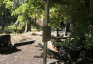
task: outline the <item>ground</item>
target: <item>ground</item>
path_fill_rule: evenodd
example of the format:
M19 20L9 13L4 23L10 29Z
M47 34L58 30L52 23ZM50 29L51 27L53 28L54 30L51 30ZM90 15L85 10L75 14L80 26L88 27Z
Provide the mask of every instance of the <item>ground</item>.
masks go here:
M17 50L11 51L1 52L0 55L0 64L43 64L43 58L42 54L43 50L34 43L32 44L26 45L17 47ZM30 33L25 33L21 34L11 34L11 43L15 43L19 42L32 40L36 40L41 43L43 44L42 40L42 36L38 35L33 35ZM49 54L47 60L48 61L53 60L53 57L49 58Z
M43 64L43 55L42 57L43 50L34 43L32 44L26 45L17 47L17 50L2 52L0 54L0 64ZM24 41L35 40L42 44L43 44L42 39L42 35L38 34L36 35L32 35L32 34L28 32L29 33L15 34L11 34L11 43L15 43ZM75 59L71 61L68 61L68 60L64 58L65 59L61 59L66 62L68 63L66 64L93 64L93 62L87 59L86 59L82 61L82 59L78 58L80 59ZM52 56L50 59L50 55L47 55L47 61L50 61L54 59ZM48 46L48 48L56 52L59 52L54 48L53 48L50 46ZM93 56L91 52L90 54L87 55L90 56L92 60Z

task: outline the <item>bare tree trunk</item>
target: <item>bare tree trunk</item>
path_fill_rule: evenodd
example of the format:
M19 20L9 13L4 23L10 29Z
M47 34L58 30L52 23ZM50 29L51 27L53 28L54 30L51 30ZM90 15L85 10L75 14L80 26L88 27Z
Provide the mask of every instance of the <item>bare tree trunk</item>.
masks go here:
M35 16L35 25L36 23L36 14ZM36 25L35 28L36 30Z
M4 29L3 23L4 24L2 17L2 5L0 8L0 18L1 16L0 21L2 23L1 26L2 24L2 29Z
M31 24L29 23L31 20L31 19L27 21L26 20L25 32L31 31ZM28 1L25 2L28 3ZM27 8L27 10L28 10L28 9Z
M65 32L65 36L67 36L67 20L66 23Z
M31 24L29 24L26 20L25 32L31 31Z
M6 5L4 2L4 6L5 16L5 25L8 26L7 16L7 12Z
M4 34L6 29L5 28L6 25L6 28L8 26L7 19L7 13L6 4L4 2L4 10L5 16L4 27ZM9 28L7 28L7 29L8 29Z
M26 33L27 31L27 22L26 20L25 31ZM25 2L28 3L28 0Z

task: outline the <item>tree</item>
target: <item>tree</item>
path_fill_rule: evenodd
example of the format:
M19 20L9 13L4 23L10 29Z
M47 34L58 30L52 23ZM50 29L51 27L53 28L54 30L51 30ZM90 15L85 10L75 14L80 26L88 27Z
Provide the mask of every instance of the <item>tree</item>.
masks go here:
M44 3L40 1L42 0L36 0L38 1L34 0L35 1L31 0L27 0L30 2L26 3L26 0L22 1L23 2L25 2L21 5L16 4L12 9L12 15L18 15L18 18L15 24L20 23L18 24L22 24L23 23L22 27L23 25L27 25L25 24L27 20L28 21L30 17L31 20L30 21L31 24L36 25L36 24L32 19L33 19L35 15L37 15L37 19L41 18L42 14L44 14ZM11 1L7 0L7 2L14 2L11 0ZM21 3L19 0L20 3L19 4ZM36 4L37 2L37 6ZM27 9L28 9L28 10L27 11ZM36 13L36 11L37 11L37 12Z
M0 21L2 24L0 25L3 25L2 21L3 23L2 14L2 6L0 6L0 18L1 16Z
M54 26L59 26L58 22L59 22L65 19L66 21L71 20L71 24L72 23L74 28L70 37L74 38L74 40L78 39L79 40L83 43L88 44L86 45L91 44L92 40L89 40L93 38L92 36L93 34L92 35L93 31L93 28L92 30L93 24L92 20L93 12L92 13L93 5L93 1L91 0L65 0L65 2L69 2L71 4L69 5L62 5L58 4L50 3L50 8L49 6L50 12L50 18L49 25L53 27ZM25 24L25 22L29 20L29 18L34 18L35 14L37 15L37 19L41 18L42 16L43 14L44 16L44 8L45 10L44 4L45 6L44 2L43 2L39 0L35 1L37 0L27 0L29 1L27 4L25 0L24 3L21 5L17 4L20 6L16 6L16 8L12 11L12 15L18 15L18 19L17 19L16 23L19 23L17 22ZM7 0L7 2L14 2L11 0L11 1ZM35 23L31 20L31 24L33 24ZM86 48L88 47L84 46L82 47ZM37 6L35 5L37 2Z
M4 6L5 18L5 25L7 26L8 21L7 18L7 13L6 4L4 2Z
M73 28L74 28L69 39L69 40L65 42L68 42L72 39L70 38L75 38L73 39L74 41L78 40L79 44L78 42L78 46L80 46L82 48L87 48L88 49L89 48L88 45L92 44L93 40L92 42L93 35L92 37L93 33L92 35L93 31L92 33L93 29L92 26L93 28L93 21L92 23L93 19L92 21L93 11L92 13L93 5L93 1L91 0L65 0L65 1L70 3L70 5L69 6L63 5L62 4L59 8L58 5L57 8L56 7L57 6L52 6L53 7L56 9L53 11L57 11L55 10L58 9L56 10L60 12L59 13L61 16L62 17L65 19L66 17L66 20L71 20L72 25L73 23ZM52 24L53 27L53 24L55 24L55 26L58 21L56 22L54 19L55 23L53 21L50 25ZM75 42L72 43L75 47L74 43ZM54 13L57 14L58 16L58 13ZM57 17L56 15L55 17ZM53 12L52 13L53 15Z
M1 13L0 17L1 19L2 27L4 30L5 25L6 26L8 22L8 16L11 16L9 10L10 9L6 9L6 4L2 2L0 5L1 10L0 8Z
M93 19L92 21L93 12L91 12L93 8L93 4L92 6L93 2L92 0L69 0L71 1L65 0L69 2L70 2L70 6L63 6L62 10L61 8L60 10L64 12L66 13L64 14L68 14L67 18L71 20L71 24L72 23L74 28L70 37L74 38L74 40L77 40L78 39L80 43L79 42L79 46L83 48L87 48L88 49L89 48L88 45L92 44L92 40L93 36L92 35L93 31L92 33L93 28L92 30L93 25L93 21L92 23Z
M30 25L31 18L28 18L30 19L26 21L25 33L26 32L27 32L31 30L31 23ZM28 0L25 2L28 3ZM27 8L27 10L28 10L28 9ZM27 15L26 14L26 16L27 16Z

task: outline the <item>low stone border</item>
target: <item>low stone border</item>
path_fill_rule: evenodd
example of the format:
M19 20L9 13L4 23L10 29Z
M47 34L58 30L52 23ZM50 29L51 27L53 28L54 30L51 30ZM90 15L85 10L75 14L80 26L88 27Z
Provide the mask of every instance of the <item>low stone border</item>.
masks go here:
M53 60L46 63L48 64L58 64L59 61L55 59Z
M30 44L34 43L35 40L30 40L32 41L26 41L22 42L14 43L15 46L20 46Z
M57 53L53 51L48 48L47 49L47 53L54 56L55 58L56 59L60 61L62 61L63 57L64 56L61 56ZM40 43L36 41L33 42L36 43L39 47L43 49L43 45Z

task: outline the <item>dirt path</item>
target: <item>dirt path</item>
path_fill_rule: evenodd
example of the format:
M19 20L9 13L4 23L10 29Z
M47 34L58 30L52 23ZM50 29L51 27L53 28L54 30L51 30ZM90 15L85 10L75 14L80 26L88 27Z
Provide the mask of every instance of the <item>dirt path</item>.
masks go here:
M43 50L34 43L32 44L26 45L17 47L17 50L9 51L0 53L0 64L43 64L43 55L42 57ZM42 44L43 44L42 40L42 36L38 35L33 35L30 33L25 33L21 34L16 34L18 35L12 34L11 37L11 43L15 43L24 41L35 40ZM88 59L87 59L83 61L75 59L77 60L69 62L67 61L67 59L64 59L65 62L67 62L69 63L66 64L93 64L90 60L89 62ZM53 60L53 56L52 58L48 58L51 56L47 55L48 59L47 57L47 61L49 61ZM52 50L54 51L56 51L56 50L52 48L52 49L50 48L52 47L48 47ZM91 54L89 55L92 56L93 59L93 55Z
M0 53L0 64L42 64L43 63L43 59L42 55L41 55L43 51L41 50L43 49L41 49L37 46L35 44L31 44L29 45L21 46L16 49L18 50L4 52ZM53 60L51 58L47 58L47 61Z

